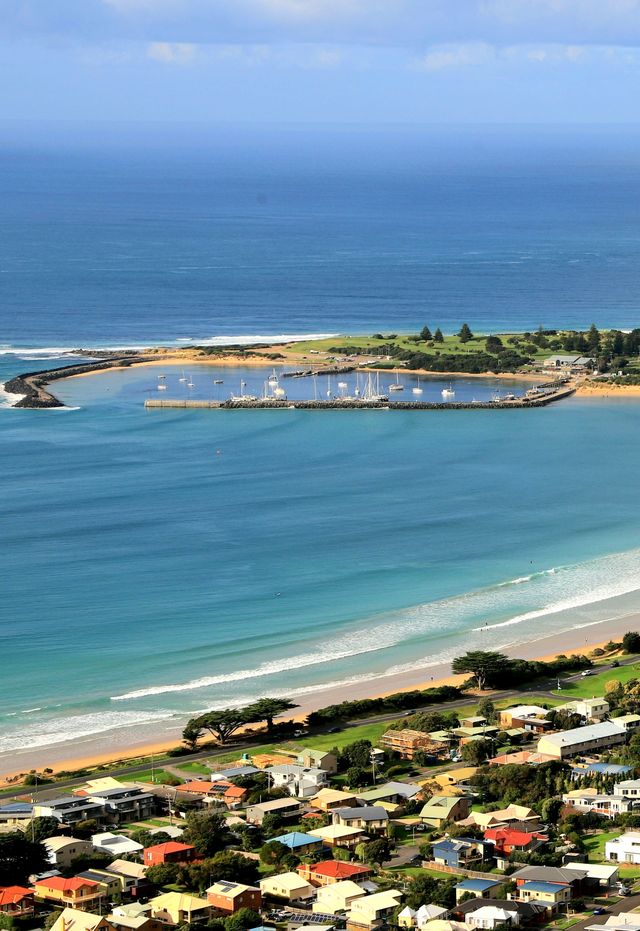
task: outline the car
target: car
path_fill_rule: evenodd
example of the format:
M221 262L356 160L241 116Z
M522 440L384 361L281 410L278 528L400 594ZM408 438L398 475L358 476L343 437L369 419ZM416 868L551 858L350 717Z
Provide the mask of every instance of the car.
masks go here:
M299 737L304 736L305 731L301 729L297 729L293 731L293 736L295 737Z
M409 717L415 714L417 712L414 710L409 710L403 713L403 717Z
M589 669L582 671L581 674L582 677L587 677L593 675L593 672Z
M600 915L609 914L609 910L607 908L603 907L598 907L593 910L593 915Z
M330 728L327 730L327 733L337 733L341 731L343 729L339 726L335 726Z

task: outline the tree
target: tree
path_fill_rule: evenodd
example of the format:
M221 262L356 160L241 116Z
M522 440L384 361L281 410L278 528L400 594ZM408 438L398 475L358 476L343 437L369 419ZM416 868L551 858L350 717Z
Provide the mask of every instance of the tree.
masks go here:
M268 698L263 698L250 705L244 709L246 715L251 723L265 720L267 727L267 732L272 733L274 724L273 725L274 718L294 708L298 707L297 704L286 699Z
M589 351L593 353L599 349L600 345L600 334L594 323L592 324L587 334L587 346Z
M184 841L194 846L199 856L211 857L226 846L230 839L230 834L225 819L222 814L212 811L191 811L186 818L186 825L183 835Z
M196 719L191 719L184 728L182 734L183 742L190 750L195 751L199 741L202 737L204 733L204 728L199 724L198 724Z
M420 332L419 336L421 341L429 341L433 338L429 327L425 325Z
M467 342L474 337L467 323L464 323L461 328L458 335L461 342L465 344Z
M273 835L281 833L284 823L282 817L275 812L268 812L264 815L261 826L262 832L265 836Z
M177 882L180 866L176 863L164 863L148 867L146 874L146 878L155 885L159 886L163 886Z
M372 743L368 740L365 739L356 741L343 747L338 756L338 766L341 771L350 767L358 767L365 768L369 766L370 762L370 754L372 747Z
M444 337L440 328L437 328L434 335L434 341L437 343L443 343L444 341Z
M346 784L351 788L356 787L360 787L368 785L370 781L370 776L369 771L359 766L351 766L346 773Z
M640 633L632 631L628 631L622 638L622 648L625 653L640 653Z
M485 344L485 348L487 352L491 353L495 353L500 351L503 347L502 340L497 336L489 335L486 340Z
M391 847L388 838L383 837L372 841L364 845L364 858L367 862L381 866L385 862L391 859Z
M190 734L197 728L208 730L220 744L226 743L235 732L242 726L252 721L251 716L247 716L246 709L239 708L237 709L224 709L217 711L211 711L189 721L185 730L190 729Z
M33 819L28 831L28 836L33 840L37 842L47 839L59 833L61 825L57 818L50 816L42 816Z
M477 710L477 715L485 718L489 724L494 724L497 720L497 714L494 702L488 698L484 698L478 703Z
M241 908L234 914L225 919L224 923L225 931L247 931L247 929L255 928L259 926L261 921L260 915L255 911L249 908Z
M289 852L289 848L284 844L279 841L269 841L261 847L259 856L262 863L270 866L279 864Z
M39 842L33 842L21 832L19 831L0 835L0 886L7 886L26 882L30 874L41 872L50 865L43 845Z
M500 674L509 668L509 660L503 653L489 651L470 651L460 657L453 659L452 668L453 673L471 673L476 682L478 689L482 691L487 687L492 687L499 684Z
M253 885L258 878L258 867L256 861L231 850L225 850L218 853L211 859L206 862L207 870L213 881L226 881L237 882L247 885Z
M461 749L461 756L464 761L476 766L485 762L490 755L492 750L492 741L488 739L482 739L470 741L464 744Z

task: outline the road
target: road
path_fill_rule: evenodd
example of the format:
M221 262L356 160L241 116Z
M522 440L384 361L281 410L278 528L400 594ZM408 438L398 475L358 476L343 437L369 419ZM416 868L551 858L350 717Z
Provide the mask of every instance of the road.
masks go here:
M155 761L158 768L162 768L164 762L174 759L181 764L215 759L227 755L232 751L240 754L255 747L255 743L246 742L223 747L218 750L205 750L173 758L160 757ZM528 692L541 698L556 699L560 697L557 688L557 679L543 683L533 684L517 689L499 690L486 694L494 701L518 697ZM405 716L415 711L434 712L450 711L477 704L478 696L434 705L417 707L410 712L404 712ZM86 776L57 781L53 785L37 789L38 798L44 798L59 794L59 790L77 787L86 783ZM340 729L346 730L364 725L396 721L404 713L400 712L391 712L344 723ZM149 762L141 764L125 766L110 770L105 774L117 778L135 778L136 774L146 772L150 769ZM0 804L5 800L27 795L35 788L21 786L0 793ZM327 728L308 729L305 736L313 738L314 734L327 733ZM624 666L638 662L637 655L619 661L617 665ZM566 682L579 681L582 677L580 673L561 680ZM598 667L598 674L614 668L610 663Z
M640 894L625 897L618 903L607 908L607 914L600 916L591 916L571 925L570 931L583 931L586 927L594 925L600 925L604 926L610 915L617 915L623 912L629 912L640 906Z

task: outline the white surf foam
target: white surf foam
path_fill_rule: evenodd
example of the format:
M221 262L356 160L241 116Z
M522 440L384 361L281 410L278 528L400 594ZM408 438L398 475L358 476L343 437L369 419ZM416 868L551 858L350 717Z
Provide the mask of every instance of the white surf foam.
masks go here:
M169 711L149 712L140 712L126 711L122 712L95 713L50 719L34 725L27 731L23 729L3 734L0 738L0 753L34 749L73 741L107 732L111 730L156 723L173 717L174 713Z
M21 400L24 396L20 394L9 392L5 389L4 383L0 383L0 407L5 408L12 408L17 402Z

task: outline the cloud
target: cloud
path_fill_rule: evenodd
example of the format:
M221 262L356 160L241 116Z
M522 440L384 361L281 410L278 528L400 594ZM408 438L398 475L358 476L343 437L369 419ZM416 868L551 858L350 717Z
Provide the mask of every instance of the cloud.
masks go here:
M195 57L196 52L196 48L195 44L185 43L153 42L147 48L147 57L155 61L172 64L185 65L191 63Z
M496 60L496 50L491 46L485 43L471 43L459 45L448 45L435 47L416 62L416 67L421 70L430 71L437 71L449 68L465 66L481 65Z

